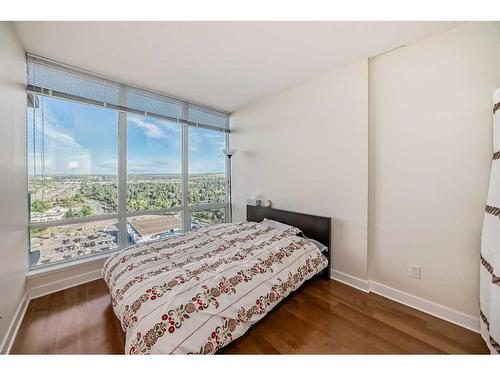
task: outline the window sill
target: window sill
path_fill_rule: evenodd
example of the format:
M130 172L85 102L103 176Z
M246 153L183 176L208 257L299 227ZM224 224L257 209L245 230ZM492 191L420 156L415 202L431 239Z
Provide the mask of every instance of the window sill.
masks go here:
M29 270L27 274L27 280L50 274L59 272L64 270L68 270L81 267L81 266L99 262L107 258L119 250L115 251L107 252L103 254L94 255L70 261L64 262L59 263L51 265L46 265L34 267Z

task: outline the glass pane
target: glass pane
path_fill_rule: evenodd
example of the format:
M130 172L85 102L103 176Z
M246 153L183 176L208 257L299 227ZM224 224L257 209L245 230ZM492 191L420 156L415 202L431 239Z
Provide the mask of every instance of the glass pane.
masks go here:
M47 264L55 262L103 252L113 250L118 248L117 241L117 224L116 220L104 220L93 222L58 226L42 229L37 229L31 230L31 253L39 252L39 258L36 265Z
M117 112L63 100L40 96L33 96L29 102L27 114L28 140L28 179L31 207L30 217L32 222L43 222L76 217L97 216L117 212L117 162L118 116Z
M174 123L139 116L127 115L127 137L128 141L127 152L127 211L140 211L181 206L182 193L181 184L181 160L182 126Z
M189 204L213 203L225 201L225 156L222 151L225 147L225 133L201 128L197 128L189 127L189 143L188 148L189 154L188 158L189 166L188 190Z
M217 224L225 222L225 211L224 207L219 209L216 209L200 211L193 212L191 216L191 229L195 229L203 227L209 225Z
M169 213L161 214L136 216L128 218L127 229L128 227L128 238L129 244L134 244L152 240L159 239L182 233L183 227L182 215L179 211L178 213Z

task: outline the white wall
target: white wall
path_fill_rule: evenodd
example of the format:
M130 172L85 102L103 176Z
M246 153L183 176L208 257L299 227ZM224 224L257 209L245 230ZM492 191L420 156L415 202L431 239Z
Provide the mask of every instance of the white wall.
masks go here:
M488 184L492 152L491 93L500 83L500 23L463 23L454 28L421 41L369 60L369 85L367 85L367 61L362 61L348 65L303 84L261 99L235 112L231 119L231 145L238 150L233 162L235 219L244 219L244 202L254 193L271 200L277 208L329 216L333 218L334 269L365 280L372 280L474 317L478 316L478 284L480 234ZM410 264L422 266L422 279L409 278ZM369 176L367 167L368 149L370 161ZM369 208L366 198L369 190ZM367 219L369 224L367 245ZM369 112L366 103L369 95Z
M500 83L500 27L498 23L467 23L422 41L370 60L370 136L369 140L370 156L369 274L371 279L473 316L478 316L478 298L480 235L488 185L492 150L492 111L491 94ZM421 265L422 280L409 278L409 264Z
M334 269L365 279L367 275L367 265L368 133L368 71L367 60L365 59L336 70L300 85L259 100L235 112L231 117L231 146L239 151L233 158L233 196L235 220L245 220L245 202L253 193L273 201L274 207L289 210L332 217Z
M24 51L18 39L12 23L0 22L0 240L0 343L2 342L25 292L25 278L28 266L27 251L27 204L26 159L25 119L26 107L25 74L25 62Z

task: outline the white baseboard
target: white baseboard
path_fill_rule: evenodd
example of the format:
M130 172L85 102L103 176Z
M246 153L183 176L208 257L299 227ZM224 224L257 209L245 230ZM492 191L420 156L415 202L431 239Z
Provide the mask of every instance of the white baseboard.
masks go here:
M363 280L358 278L338 271L332 270L332 279L336 280L343 283L365 292L372 292L397 302L434 316L465 328L475 332L480 332L479 317L471 316L439 304L405 292L371 280Z
M7 330L1 345L0 348L0 354L7 354L9 353L14 342L23 319L27 309L29 301L27 292L25 293L22 298Z
M92 281L96 280L101 278L101 269L97 269L89 272L72 276L49 283L35 286L29 289L28 294L29 299L33 299L49 294L69 288Z
M474 317L428 300L419 297L385 285L374 281L370 280L370 291L392 300L445 320L475 332L480 332L479 317Z
M331 274L331 278L365 292L369 292L369 282L366 280L361 279L341 272L340 271L332 270Z

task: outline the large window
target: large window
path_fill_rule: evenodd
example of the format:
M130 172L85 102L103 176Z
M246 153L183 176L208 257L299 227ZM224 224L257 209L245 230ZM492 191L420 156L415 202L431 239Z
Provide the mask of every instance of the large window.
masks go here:
M225 156L222 151L225 146L225 134L201 128L189 128L189 158L189 204L201 204L223 202L225 199Z
M60 83L62 73L58 70L57 82L50 81L50 74L36 76L36 66L28 64L28 106L27 110L28 148L28 171L30 223L30 261L32 266L37 267L117 250L128 245L162 238L210 224L224 222L226 215L226 160L222 151L227 145L227 134L221 125L227 117L178 100L167 101L136 90L110 85L100 88L101 81L88 83L85 77L80 81L68 76L66 86ZM34 83L48 86L39 88Z
M98 219L117 214L118 205L117 186L118 140L118 117L117 112L49 97L31 95L27 114L28 136L28 175L31 229L30 234L30 245L32 253L37 255L32 258L34 264L46 264L118 248L116 220L87 221L92 218ZM60 225L69 222L76 224Z
M182 177L181 173L182 161L182 126L164 121L131 115L127 120L127 211L135 211L154 210L173 207L182 207Z
M116 112L43 96L31 96L36 100L28 109L27 117L28 129L28 179L31 205L30 222L41 222L80 217L100 216L117 212L118 117Z
M139 243L174 235L184 231L182 200L182 126L171 122L141 116L129 115L127 121L127 244ZM138 215L139 211L148 213L143 215Z

